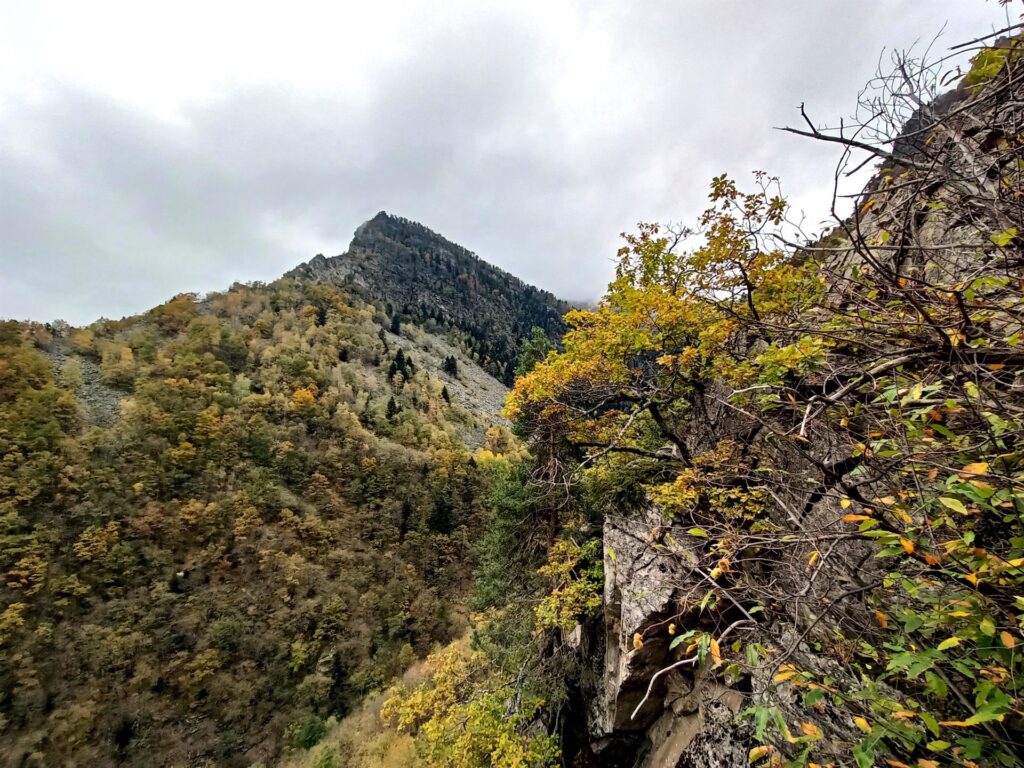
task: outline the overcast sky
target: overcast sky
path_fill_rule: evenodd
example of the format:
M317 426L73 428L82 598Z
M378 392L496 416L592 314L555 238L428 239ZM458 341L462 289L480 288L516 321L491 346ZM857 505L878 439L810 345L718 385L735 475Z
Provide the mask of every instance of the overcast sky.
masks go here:
M139 2L0 0L0 316L86 323L145 310L179 292L223 289L233 281L270 280L319 252L331 255L344 251L356 226L382 209L419 221L490 261L567 299L594 299L609 281L619 233L641 221L685 221L700 213L709 178L725 170L743 179L758 167L781 177L786 191L814 224L825 217L835 151L771 129L795 121L801 100L821 123L848 114L884 47L902 48L932 37L949 20L942 47L1006 26L1006 12L992 0L701 0L602 2L448 0L423 2Z

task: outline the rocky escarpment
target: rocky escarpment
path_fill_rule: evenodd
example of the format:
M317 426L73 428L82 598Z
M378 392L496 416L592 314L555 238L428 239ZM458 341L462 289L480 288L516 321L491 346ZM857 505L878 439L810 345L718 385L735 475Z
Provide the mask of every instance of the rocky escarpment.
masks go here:
M931 109L922 108L890 151L878 149L883 164L847 221L806 250L822 278L825 295L796 324L829 338L822 363L777 386L782 396L765 409L715 379L702 380L680 411L670 435L687 473L724 443L741 447L751 472L734 486L765 495L762 519L775 533L774 544L739 520L708 550L716 505L691 503L685 522L650 503L606 516L603 530L605 582L601 615L568 637L580 657L597 660L579 695L586 739L575 765L675 768L780 764L781 754L813 745L815 762L842 765L939 765L931 756L951 748L961 729L981 725L1001 764L1013 765L1020 725L1000 702L984 710L986 685L955 680L968 666L939 670L949 651L974 636L981 660L1003 650L991 639L1002 626L1001 648L1015 648L1017 625L992 597L1003 583L976 590L981 565L937 570L964 531L966 557L1013 557L1016 518L1000 511L973 527L985 504L965 483L991 491L995 486L970 478L998 460L1008 476L1019 464L1019 431L1012 437L1021 387L1020 319L1022 118L1019 52L1014 41L999 41L1007 66L959 88ZM723 649L740 637L754 660L731 669L712 658L672 651L673 638L690 630L716 638ZM931 589L960 606L984 605L981 630L968 612L931 611ZM769 346L753 332L739 343L742 360L763 353ZM959 514L941 535L930 530L944 506ZM998 764L975 741L964 739L979 764ZM850 316L862 324L846 336L829 334ZM925 669L938 681L928 691L920 680ZM793 339L774 326L773 345ZM945 477L945 487L931 491L926 484ZM747 558L742 574L728 558ZM914 634L929 619L939 628ZM901 628L892 616L911 617ZM1002 431L994 438L986 419Z
M455 329L465 336L476 358L492 374L510 384L521 341L535 325L544 329L553 338L559 338L565 329L562 317L572 306L478 258L475 254L415 222L381 212L358 228L347 251L331 258L320 255L288 273L288 277L334 284L383 305L400 320Z
M774 682L772 671L785 661L842 680L845 673L834 661L822 657L799 631L797 624L780 617L766 632L739 602L729 603L729 595L701 564L699 539L688 535L688 524L673 523L655 504L606 518L603 529L605 582L601 617L579 633L580 655L600 658L590 689L584 690L590 765L648 768L707 768L746 765L752 743L753 723L740 715L754 704L770 701L790 718L801 716L796 697L784 682ZM844 542L808 581L803 553L771 567L774 591L794 595L796 616L816 618L818 608L871 582L879 566L869 563L859 572L850 572L847 563L863 561L871 553L862 543ZM741 635L746 643L759 642L786 654L778 663L755 671L752 677L721 675L708 659L698 664L679 663L669 643L687 629L718 632L722 646ZM803 533L828 530L841 515L838 501L809 488L776 500L781 517L788 517L794 529ZM698 409L709 418L695 422L686 442L696 453L712 435L742 432L751 424L723 410ZM716 611L701 613L695 624L692 610L713 592L726 598ZM798 471L802 460L783 446L774 461ZM834 462L839 453L837 441L823 440L819 461ZM831 722L833 730L849 728L846 722ZM850 610L864 610L856 603Z

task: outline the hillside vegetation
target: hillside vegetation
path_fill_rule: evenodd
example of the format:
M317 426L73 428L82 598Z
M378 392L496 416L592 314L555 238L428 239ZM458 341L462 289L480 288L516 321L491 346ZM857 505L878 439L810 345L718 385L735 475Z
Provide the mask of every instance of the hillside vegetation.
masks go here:
M431 681L398 688L383 713L400 730L414 733L428 765L719 766L1016 766L1024 754L1024 451L1024 314L1022 83L1017 39L980 50L959 89L936 101L937 70L905 58L861 98L865 123L835 134L808 125L793 131L845 148L838 174L876 158L880 169L850 216L821 240L798 242L778 182L759 172L747 189L723 175L712 180L708 209L688 230L643 224L621 248L616 277L596 309L569 313L564 345L516 381L505 412L531 446L530 482L515 506L499 509L489 535L506 541L485 551L480 575L503 573L505 600L480 580L478 597L493 609L481 625L477 645L503 677L505 718L480 721L475 708L495 691L494 680L463 671L453 684L448 650ZM514 714L525 716L514 758L505 751ZM465 763L452 762L468 740L481 750ZM560 758L545 752L544 734L558 737Z
M2 765L251 765L318 741L328 715L342 716L368 691L382 686L435 644L461 634L466 624L456 607L469 575L470 544L479 527L489 478L463 440L483 438L486 458L509 448L510 435L480 426L501 419L474 400L463 382L487 377L454 346L409 327L402 338L389 333L391 318L332 287L283 281L267 286L239 286L201 301L183 295L139 317L77 329L5 324L0 329L0 557L0 720Z
M202 299L183 295L141 316L79 328L0 324L0 762L12 766L86 765L279 766L290 768L717 768L923 768L1024 766L1024 192L1024 69L1019 38L987 39L958 86L941 96L942 68L901 55L860 97L860 123L828 132L808 117L791 132L841 148L836 178L877 162L874 178L827 234L808 236L793 221L779 181L759 171L747 185L723 175L711 180L707 209L686 228L644 223L624 237L613 282L594 309L573 309L526 285L418 224L382 213L361 227L346 255L314 259L273 284L242 286ZM501 419L495 400L514 376Z

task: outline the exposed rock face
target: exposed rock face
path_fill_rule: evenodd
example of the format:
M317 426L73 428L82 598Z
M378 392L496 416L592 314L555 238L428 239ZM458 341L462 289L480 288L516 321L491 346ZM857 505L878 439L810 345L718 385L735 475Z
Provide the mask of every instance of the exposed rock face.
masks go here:
M753 740L751 722L736 715L769 699L789 722L803 721L835 736L830 748L837 764L850 758L848 746L858 739L849 714L827 707L802 707L794 687L776 682L773 672L784 661L829 679L838 690L855 688L846 667L808 640L811 628L827 633L844 618L870 622L870 607L862 595L881 583L882 567L868 543L849 540L816 550L812 577L806 550L785 552L752 577L770 579L776 599L767 601L771 622L752 621L743 632L744 640L763 644L775 662L735 682L718 671L695 664L670 668L679 657L669 650L668 622L677 621L708 592L711 582L687 548L685 532L671 526L654 506L610 516L604 524L605 578L603 613L591 639L578 642L582 654L597 654L600 670L591 691L586 691L590 760L579 764L639 768L697 768L746 765ZM1019 221L1006 217L1004 208L983 203L999 199L1001 184L1016 178L1020 152L1011 141L1018 132L1021 101L1007 97L983 116L962 107L973 92L961 87L915 115L891 153L909 166L885 169L867 188L853 215L824 242L825 264L857 263L865 244L880 245L888 268L911 279L936 282L973 274L991 237L1016 238ZM796 483L772 493L770 518L785 529L826 540L844 514L835 489L854 468L848 439L813 420L806 423L808 451L802 454L784 440L758 440L757 424L721 406L728 396L711 383L688 404L694 417L677 434L691 455L698 455L725 438L760 447L762 462L793 478L814 476L810 466L827 469L819 485ZM737 619L740 606L722 603L709 624L691 628L720 633ZM897 182L902 176L911 178L926 149L936 170L924 186ZM919 131L944 114L951 117L926 145ZM867 499L881 494L883 486L862 478L857 485ZM831 298L840 306L844 297L838 287ZM998 301L1004 296L994 289L989 295ZM1019 252L1003 254L1006 259L1019 258ZM905 238L899 247L894 232Z
M678 547L670 554L663 541L663 521L656 507L649 507L639 513L607 520L604 528L605 556L605 584L603 621L604 661L599 687L592 697L588 723L598 764L648 767L744 765L747 749L735 720L744 697L705 674L707 670L684 667L660 675L652 687L651 680L660 670L670 665L669 638L664 630L683 600L701 587L704 576L685 566ZM651 631L649 638L637 649L632 638Z
M520 341L537 325L557 339L566 330L562 317L572 306L484 261L471 252L415 222L381 212L358 228L346 253L328 258L320 255L291 271L285 276L339 285L372 301L389 305L404 319L419 322L430 320L457 328L469 336L475 349L491 362L488 371L509 382L510 366L517 359Z

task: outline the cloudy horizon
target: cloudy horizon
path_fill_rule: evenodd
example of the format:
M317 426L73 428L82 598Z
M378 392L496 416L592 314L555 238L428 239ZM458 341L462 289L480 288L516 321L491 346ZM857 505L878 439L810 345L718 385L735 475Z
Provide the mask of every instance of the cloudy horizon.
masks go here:
M811 230L826 217L836 151L773 129L796 121L801 101L821 124L850 114L882 51L929 41L949 21L938 49L1005 27L1007 10L983 0L881 2L639 3L482 3L465 0L438 8L426 2L385 3L369 8L302 3L288 8L261 3L175 4L171 13L128 3L0 3L0 124L8 139L0 151L0 317L84 323L143 311L182 291L220 291L236 281L271 280L314 255L344 252L355 228L380 210L413 219L521 278L570 300L594 300L610 279L619 233L642 221L690 221L700 212L710 177L726 171L743 182L757 168L779 176L795 208L806 213Z

